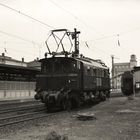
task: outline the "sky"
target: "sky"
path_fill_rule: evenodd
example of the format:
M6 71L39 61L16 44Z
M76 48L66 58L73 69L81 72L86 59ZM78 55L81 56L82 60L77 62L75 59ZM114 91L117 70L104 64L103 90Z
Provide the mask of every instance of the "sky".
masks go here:
M45 42L48 37L50 30L64 28L68 29L72 32L76 27L78 31L81 31L80 38L80 53L87 57L94 59L101 59L107 66L111 68L111 55L114 55L114 60L116 63L123 62L130 62L130 54L135 54L138 62L138 67L140 64L140 54L139 56L140 48L140 0L0 0L0 53L5 52L6 55L19 60L20 60L23 56L26 62L31 61L39 57L40 59L44 57L44 54L47 50ZM85 42L87 43L89 47L86 46Z

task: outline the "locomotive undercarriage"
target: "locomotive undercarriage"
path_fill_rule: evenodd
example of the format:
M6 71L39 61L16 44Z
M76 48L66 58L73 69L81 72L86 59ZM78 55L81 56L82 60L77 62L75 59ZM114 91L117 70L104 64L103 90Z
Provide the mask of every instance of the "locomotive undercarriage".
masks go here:
M71 109L79 107L83 105L84 104L88 105L88 104L92 105L95 101L105 101L107 97L108 99L109 97L109 91L96 90L92 91L75 91L62 89L59 91L40 91L35 95L35 99L37 100L41 100L46 106L48 111L49 110L50 110L57 107L58 108L62 110L71 110Z

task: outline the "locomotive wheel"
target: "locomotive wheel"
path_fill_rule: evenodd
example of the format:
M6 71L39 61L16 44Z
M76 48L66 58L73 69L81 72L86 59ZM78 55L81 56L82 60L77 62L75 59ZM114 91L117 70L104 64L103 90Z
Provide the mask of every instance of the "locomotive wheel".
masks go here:
M71 99L71 105L72 103L71 107L74 108L78 108L80 106L80 102L78 98L75 98Z
M72 109L72 104L70 99L69 98L66 102L66 110L69 111Z
M106 96L103 96L102 99L102 101L106 101Z
M106 101L106 94L105 94L101 91L99 95L99 96L101 100L102 101Z
M62 110L65 110L70 111L72 107L72 104L70 99L64 99L61 104L61 105Z
M102 102L103 101L106 101L106 95L104 93L101 97Z
M62 110L66 110L66 105L67 107L66 102L66 100L63 100L61 104L61 106Z
M51 111L51 108L49 104L45 103L45 105L48 113L49 112Z

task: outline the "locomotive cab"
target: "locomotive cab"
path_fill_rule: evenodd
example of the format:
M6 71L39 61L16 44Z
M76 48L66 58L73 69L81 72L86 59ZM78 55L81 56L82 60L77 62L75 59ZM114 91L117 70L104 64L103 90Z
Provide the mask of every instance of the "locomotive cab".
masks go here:
M77 78L78 78L79 70L80 67L74 59L70 58L55 57L53 58L43 59L41 60L42 66L41 66L42 68L41 75L38 75L37 78L37 89L46 90L61 90L62 88L65 89L75 89L79 88L79 82Z

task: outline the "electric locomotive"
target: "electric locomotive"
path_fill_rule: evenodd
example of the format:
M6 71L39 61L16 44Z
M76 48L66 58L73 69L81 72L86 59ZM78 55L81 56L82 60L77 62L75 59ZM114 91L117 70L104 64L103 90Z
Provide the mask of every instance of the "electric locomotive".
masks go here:
M48 49L48 53L45 54L45 58L40 60L41 64L41 74L37 75L36 88L36 93L35 98L36 100L40 100L44 103L45 103L48 110L49 110L54 107L58 107L64 110L73 108L78 107L82 104L94 102L96 100L106 100L107 96L108 98L110 94L110 83L109 68L100 60L95 60L82 56L84 55L79 55L79 43L78 39L80 32L75 29L74 28L74 32L69 32L68 30L64 29L61 29L57 30L53 30L52 29L50 37L52 35L55 39L56 42L58 46L57 51L61 44L63 52L51 52L49 47L47 43L47 39L46 44ZM72 52L67 52L64 47L63 42L64 36L66 35L74 40L74 51ZM64 34L61 39L54 35L59 32L64 32ZM51 57L46 56L49 54ZM59 42L56 40L59 39Z

